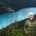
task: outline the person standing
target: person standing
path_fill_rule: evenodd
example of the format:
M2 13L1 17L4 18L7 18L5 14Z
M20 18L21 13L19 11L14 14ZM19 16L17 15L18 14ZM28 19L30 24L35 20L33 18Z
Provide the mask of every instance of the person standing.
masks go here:
M35 13L31 12L30 11L28 19L25 21L24 28L25 36L36 36L36 21L34 15L34 14Z

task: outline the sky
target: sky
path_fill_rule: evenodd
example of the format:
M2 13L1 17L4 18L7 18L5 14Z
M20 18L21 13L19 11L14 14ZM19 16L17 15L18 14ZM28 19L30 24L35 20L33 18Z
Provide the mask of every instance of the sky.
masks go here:
M36 7L32 8L34 7L30 8L28 8L22 9L14 13L9 13L1 15L0 16L0 28L1 30L3 26L3 28L8 26L10 24L14 22L16 21L14 20L20 21L24 19L28 18L28 13L30 12L34 12L32 13L36 14Z

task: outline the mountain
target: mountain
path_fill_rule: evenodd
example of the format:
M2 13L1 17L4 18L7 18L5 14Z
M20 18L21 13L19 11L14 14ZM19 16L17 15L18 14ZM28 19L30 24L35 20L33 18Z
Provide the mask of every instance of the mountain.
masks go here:
M36 0L0 0L0 5L2 5L2 7L0 6L0 14L7 13L8 11L11 11L12 12L12 11L17 11L23 8L36 7ZM8 9L10 9L8 10ZM2 7L3 7L3 8ZM7 9L6 9L7 8Z
M18 10L22 8L29 7L35 7L36 5L36 0L2 0L4 1L0 0L8 6L14 9L14 10Z
M36 0L22 0L25 1L30 2L35 1L36 1Z
M0 15L3 14L10 12L16 11L15 10L5 4L6 3L1 2L1 0L0 1Z

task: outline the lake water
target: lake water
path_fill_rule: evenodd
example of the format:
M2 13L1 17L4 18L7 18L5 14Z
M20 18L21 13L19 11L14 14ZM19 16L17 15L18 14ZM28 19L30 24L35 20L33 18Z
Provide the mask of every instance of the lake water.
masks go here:
M29 11L30 12L34 12L32 13L36 14L36 7L32 8L34 7L30 8L28 8L22 9L16 12L4 14L2 15L0 15L0 28L1 30L3 26L3 28L8 26L10 24L14 22L16 21L14 20L20 21L27 18L28 16Z

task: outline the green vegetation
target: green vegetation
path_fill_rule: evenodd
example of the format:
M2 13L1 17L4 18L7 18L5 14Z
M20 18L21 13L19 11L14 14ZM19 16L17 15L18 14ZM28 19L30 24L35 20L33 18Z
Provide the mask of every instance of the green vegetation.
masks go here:
M11 24L5 28L2 28L2 30L0 30L0 36L24 36L23 33L24 35L23 31L24 33L23 28L20 28L18 22L16 21L12 24Z

